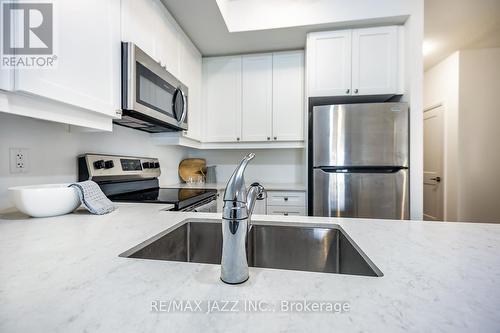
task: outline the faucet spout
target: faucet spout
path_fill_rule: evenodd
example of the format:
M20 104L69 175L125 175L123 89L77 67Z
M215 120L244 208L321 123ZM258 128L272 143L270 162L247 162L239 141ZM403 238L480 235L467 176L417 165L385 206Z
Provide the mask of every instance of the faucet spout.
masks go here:
M243 158L229 180L226 187L224 195L224 205L222 217L222 225L223 243L221 267L221 280L226 283L231 284L237 284L245 282L249 278L246 248L246 241L250 219L254 206L256 200L262 200L265 196L265 189L259 184L254 182L247 193L244 178L244 172L247 165L256 155L251 153Z
M254 153L248 154L242 159L230 178L227 184L224 195L224 201L229 201L246 202L246 191L244 177L244 172L249 162L255 157Z

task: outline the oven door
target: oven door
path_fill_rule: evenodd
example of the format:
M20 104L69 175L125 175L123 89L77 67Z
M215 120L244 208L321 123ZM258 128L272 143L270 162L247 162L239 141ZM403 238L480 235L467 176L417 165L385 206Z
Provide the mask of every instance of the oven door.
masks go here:
M122 43L122 109L135 112L138 118L145 117L149 120L155 120L178 130L187 130L187 87L179 81L164 68L136 46L132 43Z

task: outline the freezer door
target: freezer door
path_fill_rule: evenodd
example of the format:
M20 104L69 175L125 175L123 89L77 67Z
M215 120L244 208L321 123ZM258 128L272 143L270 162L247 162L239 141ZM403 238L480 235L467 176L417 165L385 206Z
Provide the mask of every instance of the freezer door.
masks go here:
M371 104L355 104L320 106L313 107L312 115L313 127L312 131L313 163L313 167L334 166L374 166L387 165L408 167L408 107L406 103L373 103Z
M331 172L320 169L313 169L313 176L314 185L313 190L312 211L314 216L337 217L375 218L386 219L409 219L408 169L404 169L391 173L369 173L357 172L353 173Z

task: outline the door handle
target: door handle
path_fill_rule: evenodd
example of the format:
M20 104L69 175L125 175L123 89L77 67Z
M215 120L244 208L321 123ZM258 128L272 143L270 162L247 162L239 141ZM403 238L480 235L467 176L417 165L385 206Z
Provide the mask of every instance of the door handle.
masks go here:
M439 177L430 178L430 180L435 180L436 182L440 182L441 181L441 177L437 176Z

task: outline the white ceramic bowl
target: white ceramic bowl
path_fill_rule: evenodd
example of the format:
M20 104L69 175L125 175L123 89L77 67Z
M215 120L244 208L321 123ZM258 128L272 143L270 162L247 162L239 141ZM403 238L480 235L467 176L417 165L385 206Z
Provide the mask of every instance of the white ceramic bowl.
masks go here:
M10 199L17 209L22 212L33 217L45 217L62 215L70 213L80 206L80 200L76 189L67 186L70 184L47 184L45 185L21 186L9 188Z

